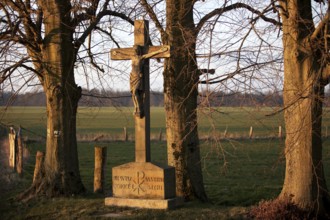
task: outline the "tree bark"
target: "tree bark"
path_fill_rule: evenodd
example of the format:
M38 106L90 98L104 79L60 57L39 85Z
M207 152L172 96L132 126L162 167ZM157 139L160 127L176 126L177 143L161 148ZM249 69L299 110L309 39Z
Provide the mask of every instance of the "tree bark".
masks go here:
M170 45L173 50L169 59L165 62L164 77L164 101L166 116L166 127L168 158L168 163L176 168L176 194L189 200L195 197L205 202L207 198L204 187L201 166L200 149L197 126L197 109L198 81L197 64L195 51L197 35L196 37L193 15L193 1L180 0L182 1L166 0L166 15L167 19L166 21L167 25L166 30L167 36L163 40L163 44Z
M43 169L41 171L40 178L36 178L30 190L34 193L41 193L49 196L78 194L85 190L80 177L77 148L76 131L76 117L78 102L81 96L81 88L75 84L74 75L74 64L76 60L76 50L73 44L73 31L70 15L71 6L69 1L48 0L40 2L44 15L45 36L42 45L40 53L36 54L35 51L29 51L30 54L41 62L35 62L35 68L41 72L40 80L46 94L47 120L47 130L46 151Z
M285 11L282 13L283 27L284 67L284 96L286 135L285 147L286 167L284 184L279 199L289 201L293 203L303 210L314 214L323 215L329 205L329 196L324 176L322 157L322 138L321 133L322 111L322 103L324 96L324 83L322 80L322 66L320 62L321 53L316 44L310 41L310 36L314 29L311 8L311 1L307 1L289 0L281 5Z

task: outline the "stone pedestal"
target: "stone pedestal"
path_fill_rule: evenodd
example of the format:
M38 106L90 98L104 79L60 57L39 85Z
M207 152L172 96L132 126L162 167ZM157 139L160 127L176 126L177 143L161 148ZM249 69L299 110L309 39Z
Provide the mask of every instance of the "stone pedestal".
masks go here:
M169 209L174 208L183 204L183 200L175 197L175 171L174 167L158 165L148 162L132 162L112 168L112 181L113 197L109 197L105 199L105 205L121 206L145 208L156 209Z

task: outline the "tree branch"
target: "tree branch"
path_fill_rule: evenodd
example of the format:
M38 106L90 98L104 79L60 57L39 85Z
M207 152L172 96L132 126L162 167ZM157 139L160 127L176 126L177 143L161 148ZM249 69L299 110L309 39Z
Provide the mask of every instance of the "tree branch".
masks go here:
M161 35L162 40L164 40L166 37L166 33L158 19L154 11L150 5L151 4L148 4L146 0L141 0L141 5L144 7L148 14L151 19L152 19Z
M264 14L266 12L260 12L260 11L255 9L249 5L242 3L236 3L234 4L220 8L215 9L209 13L204 16L197 25L196 28L196 32L198 33L207 21L213 17L217 15L221 15L226 12L237 9L246 9L255 14L256 14L262 19L267 22L269 22L275 25L280 25L280 23L274 19L266 17Z
M36 28L38 35L37 34L38 40L37 38L38 43L41 43L42 39L41 32L42 28L43 16L43 12L42 8L39 8L38 6L38 10L36 22Z
M80 22L88 20L94 20L91 18L95 18L96 12L99 4L99 0L94 0L93 2L92 0L91 6L88 8L86 8L86 12L75 16L73 20L72 21L73 26L76 27ZM103 8L106 9L108 4L109 0L105 2Z
M16 69L23 66L25 62L30 58L27 57L22 58L20 61L14 63L13 65L9 66L6 68L0 71L1 76L0 79L0 84L2 84Z
M9 30L5 34L4 32L0 33L0 38L8 40L19 43L33 50L38 50L37 42L35 41L40 40L41 36L35 24L31 19L31 12L32 14L31 4L29 0L26 1L24 5L23 1L3 0L6 5L0 4L2 10L6 13L7 17L7 22L9 26ZM18 16L17 21L13 22L14 16L6 10L6 6L9 5L11 10L15 11L17 16ZM11 35L8 34L9 31L12 31ZM20 26L21 24L22 22L22 26Z
M92 34L91 32L88 39L88 43L87 52L90 59L90 61L92 65L93 66L97 69L104 73L105 72L104 69L97 65L94 60L93 54L91 50L91 44Z
M222 76L214 77L214 78L207 80L199 81L199 84L213 84L220 83L232 78L241 73L248 70L248 69L253 68L260 68L263 66L270 64L274 62L276 62L276 60L270 60L272 61L268 61L260 63L254 63L247 66L243 68L239 68L233 72L227 74L226 78L218 79L224 76Z
M96 16L95 20L93 20L81 36L76 40L75 44L76 48L79 48L81 45L92 31L94 29L95 29L100 20L105 16L113 16L118 17L128 22L133 25L134 25L134 21L132 20L124 14L110 10L103 10Z
M321 37L321 35L326 25L328 24L330 16L329 18L329 10L325 15L323 19L320 22L314 31L311 36L311 40L313 41L320 37ZM327 34L326 32L325 34Z
M4 40L9 41L16 43L18 43L26 47L33 49L35 49L33 45L30 44L27 40L16 35L12 35L13 32L11 31L5 31L7 32L0 33L0 40Z
M112 35L111 28L109 33L108 31L107 33L107 31L100 28L101 27L96 26L95 29L105 34L110 37L111 40L115 43L118 48L120 48L120 46L118 42L116 40Z

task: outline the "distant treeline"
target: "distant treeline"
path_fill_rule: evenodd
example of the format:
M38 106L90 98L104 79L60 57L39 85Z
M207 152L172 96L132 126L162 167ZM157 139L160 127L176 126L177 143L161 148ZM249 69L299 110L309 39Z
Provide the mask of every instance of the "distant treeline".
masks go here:
M81 100L80 98L79 105L82 106L133 106L133 104L130 92L114 91L102 91L94 89L89 91L87 90L83 90ZM44 92L32 92L34 93L29 92L21 94L17 94L8 92L2 92L0 95L0 106L46 106L46 98ZM150 96L151 104L153 106L163 106L163 94L160 92L152 92Z
M282 106L283 103L282 94L278 93L266 93L268 94L260 93L256 94L252 93L231 93L213 92L211 93L200 93L199 100L200 106L224 106L228 107L249 106ZM95 89L88 91L83 89L83 94L78 105L82 106L133 106L130 92L116 91L102 91ZM45 94L41 92L18 94L3 92L0 96L0 106L45 106L46 104ZM163 106L164 101L162 92L151 92L150 97L151 106Z

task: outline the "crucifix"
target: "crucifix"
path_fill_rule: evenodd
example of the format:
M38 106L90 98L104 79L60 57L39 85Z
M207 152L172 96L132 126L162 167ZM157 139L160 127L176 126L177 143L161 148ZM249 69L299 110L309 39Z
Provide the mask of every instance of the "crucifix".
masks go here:
M149 37L149 26L148 21L142 20L136 20L134 23L134 46L130 48L120 48L111 50L111 60L132 60L132 69L130 75L130 88L134 105L135 135L135 162L150 162L150 106L149 63L149 58L166 58L170 57L170 47L166 45L160 46L150 46Z

